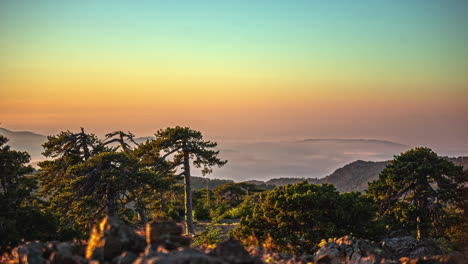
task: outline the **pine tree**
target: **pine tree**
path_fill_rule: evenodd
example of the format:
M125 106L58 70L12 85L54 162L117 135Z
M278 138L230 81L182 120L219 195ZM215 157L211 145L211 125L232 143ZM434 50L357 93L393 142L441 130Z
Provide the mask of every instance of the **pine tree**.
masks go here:
M379 213L381 217L386 217L402 223L407 228L415 231L418 239L428 238L431 230L435 233L440 233L439 227L445 211L444 207L455 206L460 207L466 199L468 177L461 166L457 166L445 158L440 157L429 148L415 148L395 157L393 161L380 173L379 179L369 184L368 194L374 197L379 206Z
M156 138L155 142L161 151L165 153L160 159L166 159L172 156L169 169L175 169L179 168L183 171L179 175L184 176L185 210L185 216L186 232L190 234L194 234L192 215L192 208L191 185L190 179L191 175L190 165L191 161L196 168L200 168L203 175L211 173L213 166L223 166L227 161L220 160L217 156L220 152L212 149L218 146L216 142L204 141L201 132L185 127L181 127L177 127L160 130L155 134Z

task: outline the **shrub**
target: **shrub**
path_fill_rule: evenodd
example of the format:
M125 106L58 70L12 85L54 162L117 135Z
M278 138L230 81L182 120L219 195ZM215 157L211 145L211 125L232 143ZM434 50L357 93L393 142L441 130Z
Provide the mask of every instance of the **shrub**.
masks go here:
M210 214L210 210L207 208L203 206L198 206L194 211L194 218L197 220L211 220Z
M252 235L256 237L263 243L268 239L268 244L272 244L284 252L296 253L313 252L323 238L338 237L350 234L354 236L372 238L378 235L382 227L373 221L376 215L376 209L373 200L357 193L348 193L340 194L331 184L314 185L304 182L296 184L278 187L273 190L260 194L258 203L250 216L243 217L238 227L231 231L229 235L246 243Z
M213 224L210 224L206 226L206 230L204 231L198 236L193 239L192 245L198 246L202 245L211 246L209 245L214 245L220 242L220 235L221 229Z

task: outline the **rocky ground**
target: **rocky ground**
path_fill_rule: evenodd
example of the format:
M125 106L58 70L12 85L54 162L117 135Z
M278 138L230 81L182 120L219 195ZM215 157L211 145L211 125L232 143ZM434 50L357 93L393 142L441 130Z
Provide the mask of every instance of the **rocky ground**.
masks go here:
M26 243L14 249L11 256L2 260L7 263L29 264L75 264L86 263L91 264L108 263L112 264L197 263L220 264L224 263L241 264L280 263L328 263L332 264L345 263L363 263L367 264L378 263L384 264L397 263L468 263L466 258L459 252L443 257L441 251L433 241L429 239L419 241L405 234L397 234L391 235L378 243L347 236L329 242L312 255L294 256L272 252L260 247L245 248L238 240L226 240L213 248L201 247L190 247L191 239L182 235L182 227L173 222L153 222L148 225L145 232L146 239L116 219L106 218L93 230L86 246L71 242L43 242L35 241Z

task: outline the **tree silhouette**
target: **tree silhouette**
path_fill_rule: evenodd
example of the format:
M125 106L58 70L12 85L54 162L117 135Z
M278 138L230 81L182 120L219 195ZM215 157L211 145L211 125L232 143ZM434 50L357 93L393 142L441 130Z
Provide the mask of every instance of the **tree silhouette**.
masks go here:
M129 151L132 149L129 143L126 142L134 143L138 147L138 143L134 141L134 135L130 132L126 133L122 131L114 131L114 132L106 134L106 137L104 142L103 145L106 145L117 142L119 145L115 147L111 148L114 152L120 148L124 151Z
M34 170L31 166L26 164L30 161L30 155L26 152L11 150L7 143L8 139L0 135L0 238L0 253L10 250L19 243L21 239L31 240L42 239L55 239L56 227L54 220L37 208L37 204L42 202L35 198L34 193L37 188L37 182L31 175Z
M143 194L153 191L160 190L161 186L166 186L159 173L161 162L155 163L150 167L144 156L138 156L145 154L138 148L131 148L128 142L134 142L133 134L120 131L113 132L106 135L106 141L102 142L94 134L86 134L82 128L80 133L73 133L69 131L62 132L55 136L49 136L47 142L43 145L45 149L44 154L51 159L40 163L41 170L37 177L41 182L41 194L51 201L51 209L60 219L63 224L70 226L77 224L79 229L85 228L96 218L106 214L112 216L117 215L122 216L131 209L124 205L135 201L137 209L143 222L147 222ZM119 142L119 147L109 144Z
M69 180L66 175L68 168L83 162L88 159L93 155L103 150L103 147L98 138L93 134L87 134L82 127L81 132L75 133L68 131L63 131L56 135L49 136L47 137L48 141L43 144L44 151L43 155L51 160L42 161L38 164L40 168L40 173L37 174L37 178L41 181L41 189L39 194L45 196L50 196L62 188Z
M204 141L201 132L185 127L178 127L168 128L157 131L155 141L161 151L166 153L160 157L164 160L172 156L170 163L169 169L181 169L180 176L184 176L185 210L185 216L186 232L190 234L194 234L192 214L192 208L191 185L190 178L191 174L190 161L197 168L201 168L202 175L205 175L212 172L212 166L223 166L227 161L220 160L218 157L219 151L212 150L217 146L216 142Z
M368 194L374 197L379 206L379 216L395 218L401 222L406 223L407 227L415 226L418 240L428 237L432 226L436 232L444 212L444 208L449 205L458 206L466 200L467 186L467 174L463 172L463 167L454 165L453 163L444 158L440 157L429 148L415 148L395 157L393 161L380 173L379 179L369 184Z

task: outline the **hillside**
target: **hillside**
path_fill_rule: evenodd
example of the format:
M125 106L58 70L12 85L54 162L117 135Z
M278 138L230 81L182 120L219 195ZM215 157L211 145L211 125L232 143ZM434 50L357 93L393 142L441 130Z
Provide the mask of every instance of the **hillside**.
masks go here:
M288 184L294 184L303 181L313 184L319 184L328 183L333 184L338 191L343 192L359 191L362 192L366 190L369 182L371 182L377 179L381 171L388 165L390 161L385 161L375 162L358 160L346 165L343 167L336 170L331 174L321 179L313 178L277 178L264 182L256 182L256 184L269 184L277 186L280 186ZM463 166L466 171L468 168L468 157L457 157L448 159L459 166Z
M43 152L42 144L46 142L47 138L46 136L26 131L13 131L0 127L0 134L8 138L9 140L7 144L13 149L23 151L27 151L31 157L31 161L33 162L46 159L41 153Z
M377 179L379 174L390 161L377 162L357 160L336 170L331 174L322 179L314 178L277 178L266 181L264 184L279 186L289 184L293 184L304 181L313 184L318 184L329 183L334 185L337 190L341 192L364 191L367 187L368 182Z
M331 174L324 178L319 180L318 183L328 183L332 184L336 187L338 191L343 192L359 191L362 192L367 189L368 183L377 179L380 173L389 163L389 161L375 162L358 160L336 170Z
M224 184L233 182L232 180L212 179L205 177L192 176L191 178L192 190L199 190L204 188L208 188L209 190L213 190L217 187ZM181 183L183 183L182 180Z

